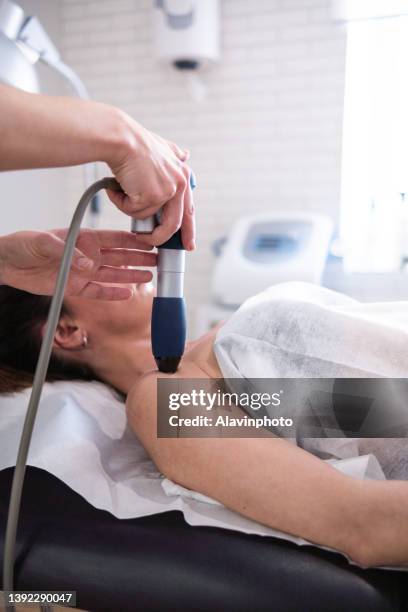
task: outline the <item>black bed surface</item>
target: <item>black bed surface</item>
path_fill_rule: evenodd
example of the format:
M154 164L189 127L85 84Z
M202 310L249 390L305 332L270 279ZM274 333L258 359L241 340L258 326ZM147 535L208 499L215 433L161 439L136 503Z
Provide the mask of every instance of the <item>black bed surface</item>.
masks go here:
M310 547L299 547L282 541L213 528L188 526L180 512L172 512L131 520L119 520L108 513L94 508L57 478L44 471L28 467L19 529L16 571L16 588L36 590L77 590L77 606L95 612L244 612L252 611L295 612L380 612L403 611L408 609L407 574L377 570L363 570L352 567L340 556ZM8 497L11 485L12 469L0 471L0 545L3 549Z

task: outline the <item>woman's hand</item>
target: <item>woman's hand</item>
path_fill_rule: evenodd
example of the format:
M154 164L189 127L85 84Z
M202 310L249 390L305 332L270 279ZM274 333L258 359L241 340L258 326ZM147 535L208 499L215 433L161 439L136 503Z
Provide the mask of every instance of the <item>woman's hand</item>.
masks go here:
M189 156L188 152L179 148L176 144L168 141L146 129L128 116L122 113L123 131L122 144L114 148L112 159L106 159L125 194L111 191L107 193L114 204L125 213L139 219L143 219L152 215L162 209L160 224L147 239L151 245L159 246L169 238L181 227L183 244L187 250L193 250L195 246L195 233L193 200L190 184L190 170L186 163Z
M133 269L126 266L151 267L156 266L156 255L148 252L151 248L133 234L119 231L100 231L84 229L80 232L73 257L71 271L66 290L66 295L107 300L117 300L128 299L132 293L130 288L121 285L148 282L152 277L151 272ZM48 232L19 232L0 238L0 282L34 294L47 295L53 294L64 248L67 230L53 230Z

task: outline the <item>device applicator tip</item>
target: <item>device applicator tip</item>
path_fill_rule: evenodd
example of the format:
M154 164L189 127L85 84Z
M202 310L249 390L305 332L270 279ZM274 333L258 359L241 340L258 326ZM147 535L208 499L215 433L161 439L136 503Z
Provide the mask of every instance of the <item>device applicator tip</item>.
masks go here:
M181 360L181 356L179 357L162 357L155 358L156 363L158 368L160 372L167 373L174 373L177 371L179 364Z

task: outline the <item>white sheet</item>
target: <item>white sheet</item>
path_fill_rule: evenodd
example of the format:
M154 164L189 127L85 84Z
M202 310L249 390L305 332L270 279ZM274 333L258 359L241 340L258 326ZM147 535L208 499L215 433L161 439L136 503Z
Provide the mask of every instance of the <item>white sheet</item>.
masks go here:
M315 285L291 282L277 285L248 300L218 332L214 347L215 354L224 377L236 380L263 378L408 378L408 302L368 304L358 302L349 297ZM339 460L347 459L347 463L336 466L352 475L353 462L359 462L359 455L375 452L377 477L389 477L408 480L408 445L405 439L364 439L343 438L304 438L302 446L315 454ZM371 477L366 472L363 477Z

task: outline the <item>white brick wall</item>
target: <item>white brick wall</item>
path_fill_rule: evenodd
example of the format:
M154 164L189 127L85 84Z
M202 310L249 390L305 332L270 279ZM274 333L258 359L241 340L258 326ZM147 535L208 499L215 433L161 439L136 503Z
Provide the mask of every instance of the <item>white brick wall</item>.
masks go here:
M95 98L121 107L149 128L189 148L192 155L191 162L198 179L196 194L198 237L198 251L188 257L187 295L191 311L207 297L213 262L210 246L213 240L226 232L237 217L248 211L260 211L272 208L307 208L337 216L339 200L341 136L345 54L345 30L331 21L330 10L331 0L222 0L222 55L220 63L201 76L209 90L206 99L199 104L189 96L184 76L168 66L160 65L155 57L151 33L151 0L62 0L63 48L66 60L76 68ZM105 206L102 225L127 226L127 221L110 206ZM78 170L71 170L68 194L71 203L82 189Z

